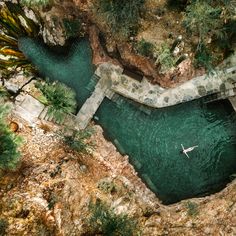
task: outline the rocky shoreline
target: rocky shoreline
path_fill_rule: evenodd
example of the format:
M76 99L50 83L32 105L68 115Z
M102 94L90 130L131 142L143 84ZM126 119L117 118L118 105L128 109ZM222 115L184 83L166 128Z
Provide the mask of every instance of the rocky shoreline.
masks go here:
M20 128L17 132L26 140L21 150L23 155L21 168L17 172L8 174L1 178L0 184L1 188L1 215L10 223L6 235L40 235L40 233L47 236L49 232L54 235L87 235L91 229L87 220L90 214L88 205L91 200L100 199L105 202L119 213L125 213L137 220L143 235L161 235L165 234L172 235L235 235L236 231L235 223L236 209L235 180L220 192L210 196L186 200L168 206L162 205L156 197L144 184L128 161L128 157L119 154L112 143L105 140L102 133L102 129L98 126L94 126L95 132L91 139L95 146L94 150L89 154L79 154L72 151L65 146L56 132L59 127L49 122L39 121L36 125L29 127L27 123L19 118L11 117L14 121L18 123Z

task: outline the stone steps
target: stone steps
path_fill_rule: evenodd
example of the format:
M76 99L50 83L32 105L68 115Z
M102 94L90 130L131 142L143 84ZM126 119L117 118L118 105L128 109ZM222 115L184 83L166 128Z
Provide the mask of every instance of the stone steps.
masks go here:
M45 106L36 99L29 95L26 95L21 103L17 104L15 104L15 107L13 111L14 114L22 118L30 123L32 123L37 119L44 109Z
M210 103L221 100L236 96L236 87L233 88L228 90L227 90L223 92L212 94L208 96L207 96L203 99L204 103Z

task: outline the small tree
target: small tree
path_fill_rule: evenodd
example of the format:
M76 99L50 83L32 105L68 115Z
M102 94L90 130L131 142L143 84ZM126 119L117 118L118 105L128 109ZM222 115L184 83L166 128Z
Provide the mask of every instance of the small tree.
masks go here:
M0 169L5 170L15 170L19 162L20 158L20 153L18 150L18 148L21 142L21 138L15 135L7 126L5 122L6 116L9 110L7 106L0 105L0 110Z
M48 105L48 115L54 118L56 122L62 122L65 117L66 113L71 113L75 112L76 106L76 95L74 91L70 88L63 84L57 81L52 83L51 83L47 81L45 82L40 82L36 83L36 87L39 88L46 99L45 104Z

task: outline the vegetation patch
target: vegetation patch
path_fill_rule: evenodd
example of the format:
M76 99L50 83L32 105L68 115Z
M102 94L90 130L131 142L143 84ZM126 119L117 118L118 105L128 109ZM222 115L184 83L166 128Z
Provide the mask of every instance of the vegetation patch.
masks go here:
M113 181L106 179L101 179L103 180L99 181L98 185L98 189L99 189L105 193L107 193L111 194L116 192L117 191L117 187Z
M36 6L46 6L52 3L52 0L20 0L20 3L25 6L31 7Z
M157 47L156 53L157 57L156 62L156 64L160 64L161 72L163 72L163 73L169 70L174 67L176 62L176 58L173 55L168 45L169 44L163 43L158 49Z
M153 55L153 51L155 47L154 46L152 43L145 41L147 40L142 39L141 41L137 42L135 46L138 53L144 56L148 57L152 57Z
M83 130L74 130L73 129L72 134L67 135L66 132L63 132L63 135L64 141L71 149L76 151L78 152L89 153L91 149L92 149L94 145L89 139L92 135L94 132L95 131L91 128L89 127Z
M94 203L90 203L89 207L91 214L89 221L92 233L113 236L129 236L138 235L137 222L132 219L125 214L115 214L114 210L109 208L107 205L99 200L95 200L97 201Z
M230 44L231 39L236 32L235 27L233 27L235 20L235 10L236 5L235 1L229 0L222 0L213 1L209 0L205 1L201 0L192 1L186 8L185 18L183 23L188 33L192 36L197 36L198 42L196 46L195 53L196 66L204 66L207 70L211 70L216 63L219 56L216 55L219 48L224 52L230 49ZM229 25L231 25L230 30Z
M18 38L21 37L28 36L33 37L37 37L39 30L39 26L34 23L31 19L27 18L24 12L20 6L16 4L14 4L10 2L5 2L4 6L1 7L0 12L0 53L1 57L0 62L0 69L4 74L9 75L12 71L14 72L16 68L20 66L24 69L31 71L35 71L35 69L20 50L19 51L18 44Z
M113 33L117 33L117 32L121 35L128 37L129 36L137 30L139 20L141 11L144 5L145 1L146 0L98 0L98 7L102 13L104 13L107 19L107 21Z
M190 216L193 216L194 217L198 215L199 213L198 204L194 202L188 201L187 201L185 206L187 210L187 214Z
M6 230L8 226L8 222L6 220L2 219L0 219L0 236L2 236L6 235Z
M81 28L81 21L78 19L75 20L63 19L64 29L65 27L67 37L75 37L79 35Z
M5 105L0 105L0 169L5 170L15 170L20 160L20 153L18 150L18 148L22 141L22 139L10 130L6 124L6 117L9 111L9 107Z
M48 81L44 82L40 82L36 83L36 87L41 91L44 97L41 101L44 101L45 105L49 106L48 107L48 116L53 118L56 122L62 122L67 114L70 113L74 113L76 108L76 95L74 91L73 90L62 83L58 82L58 81L51 83Z

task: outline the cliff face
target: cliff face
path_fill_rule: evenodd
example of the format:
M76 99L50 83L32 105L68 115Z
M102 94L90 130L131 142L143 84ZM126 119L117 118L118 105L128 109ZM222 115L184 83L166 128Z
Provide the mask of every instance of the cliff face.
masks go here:
M186 34L181 25L182 14L174 11L167 11L166 6L166 0L155 1L153 0L147 0L145 6L145 11L140 22L140 26L136 35L131 37L125 38L117 34L112 34L111 30L107 24L106 16L99 11L99 7L94 0L68 0L62 1L56 0L51 7L33 9L39 14L42 21L41 33L46 43L54 45L64 45L69 35L66 28L72 29L70 25L64 23L79 20L81 24L78 29L73 29L73 36L86 35L90 35L91 42L96 50L94 53L95 58L99 62L108 60L108 55L113 58L111 61L114 61L114 57L123 66L147 77L152 83L156 83L167 88L175 86L198 75L205 74L202 68L196 70L192 65L193 55L191 51L191 46L192 42ZM184 54L189 55L188 59L182 62L177 66L164 74L159 74L160 66L155 64L155 59L138 54L135 45L142 39L154 45L154 47L159 46L164 42L171 41L168 37L169 32L172 36L172 41L180 35L184 35L185 42L181 43L177 51L177 58ZM103 39L94 37L95 32L91 30L91 25L95 25L97 29L97 33L101 33ZM160 17L156 14L159 12L165 12L165 17ZM98 44L102 44L97 48Z
M90 231L90 226L88 220L90 214L88 206L90 201L100 199L115 209L115 213L125 213L137 220L143 235L220 235L235 235L236 209L236 182L232 183L221 192L208 197L188 200L169 206L162 205L154 195L142 182L138 177L133 168L128 162L128 158L120 155L112 144L104 139L101 128L94 126L95 132L91 139L95 146L91 154L77 154L64 145L61 138L54 132L59 128L49 123L40 123L33 127L28 127L25 123L14 118L20 125L19 134L24 137L25 143L22 148L23 159L21 167L17 172L8 174L2 177L0 182L1 192L1 199L0 218L8 221L7 235L87 235Z

